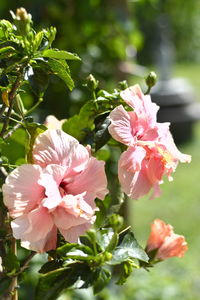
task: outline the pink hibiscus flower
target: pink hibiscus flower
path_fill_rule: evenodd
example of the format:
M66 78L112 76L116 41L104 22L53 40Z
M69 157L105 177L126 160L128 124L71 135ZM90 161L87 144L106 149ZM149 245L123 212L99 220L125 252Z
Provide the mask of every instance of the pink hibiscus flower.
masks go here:
M49 129L62 129L62 127L63 123L67 120L65 119L59 120L53 115L48 115L45 120L44 125Z
M119 180L123 190L130 198L137 199L148 193L153 188L154 192L151 198L158 197L160 194L159 184L163 183L162 179L164 175L167 175L170 180L172 179L171 173L174 172L179 161L184 162L190 162L191 158L189 155L182 154L175 145L169 129L169 123L158 123L156 120L156 115L159 107L156 104L152 103L149 95L145 95L144 96L138 84L125 90L121 93L121 97L134 111L126 111L122 105L115 108L110 114L111 124L108 129L112 137L118 141L128 146L128 149L121 155L118 166L118 170Z
M162 220L156 219L151 226L151 231L147 244L147 252L157 249L157 251L155 255L155 259L158 259L163 260L167 258L176 256L179 257L183 257L184 253L186 252L188 248L184 236L179 235L174 233L173 231L173 227L169 224L165 224Z
M43 252L56 248L57 236L57 229L62 234L66 241L71 242L76 242L79 236L84 233L91 225L95 219L94 215L95 207L94 199L97 197L103 200L105 196L108 192L107 188L107 181L104 169L104 162L90 156L89 149L81 145L76 139L60 130L61 129L54 129L46 131L37 137L33 149L33 154L34 164L27 164L20 166L10 173L3 187L4 202L8 209L11 217L14 219L11 223L13 234L16 239L21 239L21 243L23 247L39 252Z

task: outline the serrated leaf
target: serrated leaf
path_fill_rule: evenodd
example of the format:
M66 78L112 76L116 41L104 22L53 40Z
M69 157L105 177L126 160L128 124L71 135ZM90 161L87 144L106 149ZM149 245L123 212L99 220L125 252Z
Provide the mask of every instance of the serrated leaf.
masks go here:
M122 263L123 262L129 259L137 259L146 262L148 262L149 259L146 253L141 246L140 246L135 238L133 233L132 233L129 228L125 233L124 232L120 238L119 237L119 241L118 245L113 253L113 257L111 261L109 261L109 264L113 265Z
M45 57L58 59L65 60L81 60L78 56L77 54L71 53L70 52L56 49L50 49L43 51L42 56Z
M107 228L109 229L105 228L107 229L102 229L97 232L96 237L97 244L99 245L102 251L108 250L107 249L109 246L111 242L114 235L114 230L113 232L112 228Z
M27 162L29 163L33 163L32 152L33 147L35 140L39 134L43 133L47 128L43 125L36 123L32 122L34 123L27 123L26 126L27 131L29 134L29 139L27 147L27 155L26 153L27 158Z
M94 283L93 288L94 294L97 294L98 293L107 285L111 278L111 274L110 271L104 268L99 268L101 269L97 269L97 271L96 271L98 275L97 278Z
M74 87L74 83L70 75L70 71L67 63L63 60L57 60L52 58L48 58L50 59L46 62L50 68L53 74L57 76L61 79L63 80L70 90L72 90Z

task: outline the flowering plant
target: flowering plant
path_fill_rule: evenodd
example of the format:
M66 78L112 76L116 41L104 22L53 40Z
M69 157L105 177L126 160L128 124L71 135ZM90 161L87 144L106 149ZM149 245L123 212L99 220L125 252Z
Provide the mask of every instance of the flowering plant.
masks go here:
M125 226L126 216L120 213L120 209L126 201L124 195L137 200L152 190L151 198L158 197L160 193L160 185L165 175L171 180L179 162L190 162L190 156L179 152L171 136L168 123L158 123L156 114L159 108L151 99L149 95L143 93L138 84L129 88L125 82L121 82L119 87L112 93L99 89L98 83L92 75L88 76L86 85L91 91L92 99L85 103L78 114L60 121L53 116L48 116L44 124L34 122L30 115L42 101L50 75L59 76L71 91L75 85L71 77L67 60L81 60L78 56L69 52L52 48L52 43L55 37L56 31L53 27L37 32L33 30L31 16L22 7L12 14L13 24L6 20L0 20L0 57L1 61L0 86L2 104L0 109L1 123L0 133L1 141L1 160L2 196L0 204L0 294L6 299L16 299L21 276L36 253L48 253L48 260L40 268L41 275L36 288L35 299L55 299L67 288L93 288L94 293L98 293L107 285L111 278L116 277L117 284L123 284L134 268L150 268L157 262L172 256L182 256L187 249L185 238L174 233L172 227L159 220L154 221L146 249L141 248L129 226ZM27 109L22 98L28 84L37 96L38 100L31 108ZM23 153L13 153L9 147L16 147L16 138L23 138ZM29 251L24 260L18 260L17 247L25 248ZM146 81L149 91L155 74L151 73ZM121 154L113 163L112 158L116 150ZM111 171L118 163L118 172ZM117 265L118 275L114 274Z

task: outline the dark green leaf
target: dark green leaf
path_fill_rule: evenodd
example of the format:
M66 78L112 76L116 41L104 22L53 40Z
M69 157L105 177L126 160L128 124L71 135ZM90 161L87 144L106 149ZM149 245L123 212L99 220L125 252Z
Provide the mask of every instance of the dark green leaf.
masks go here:
M45 57L58 59L65 60L80 60L80 59L77 54L69 53L71 52L63 51L63 50L61 51L57 49L49 49L44 51L43 50L42 56Z
M42 300L40 299L47 300L54 300L58 297L60 293L65 287L65 286L67 279L67 274L68 276L70 269L61 268L56 270L47 273L47 274L41 276L38 283L36 290L36 293L35 300Z
M114 230L113 232L112 228L107 228L109 229L105 228L107 229L102 229L97 232L96 237L97 244L99 245L102 251L108 250L107 249L109 246L111 242L114 235Z
M95 224L98 229L105 221L106 212L107 210L105 206L104 201L100 200L98 199L99 198L95 199L96 206L100 209L95 213L96 215L96 217Z
M13 278L7 277L3 277L5 278L0 279L0 295L2 296L6 291L9 287L11 283L12 279Z
M47 63L51 70L53 74L57 76L63 80L70 90L72 90L74 87L74 83L70 75L70 71L67 63L63 60L58 60L51 58L50 57Z
M110 121L108 117L107 117L106 118L97 124L96 128L96 132L94 138L95 144L95 148L96 152L98 150L107 143L110 138L110 135L108 131L108 126L110 125ZM107 116L107 113L106 115Z
M135 265L131 262L133 261L128 261L124 262L121 266L121 272L118 282L117 280L117 284L120 284L121 285L125 283L127 279L131 274L133 270L134 267L137 267L137 265Z
M38 285L36 291L36 295L35 300L55 300L64 289L71 287L75 285L76 285L77 288L86 287L90 286L93 279L92 273L88 265L82 263L82 264L78 263L74 263L65 268L63 268L53 271L41 276L39 280Z
M149 259L146 253L141 246L140 246L135 238L133 233L129 229L127 230L119 236L119 242L114 252L113 253L113 257L109 264L113 264L113 265L122 263L122 262L127 260L130 259L137 259L146 262L148 262Z
M110 271L104 268L100 268L96 270L96 271L98 275L97 279L95 281L93 287L94 294L97 294L98 293L107 285L111 278L111 274Z
M49 261L46 263L40 268L39 273L47 273L56 269L62 268L61 267L61 265L62 263L58 261L54 260L50 261Z
M57 253L62 256L66 256L68 253L69 252L73 251L75 254L75 250L77 250L81 251L85 254L87 254L92 255L93 253L92 249L89 247L85 245L82 245L74 243L69 243L67 244L66 244L58 248L57 249ZM80 255L80 252L79 253Z
M28 80L33 91L37 96L39 96L43 95L48 86L49 80L49 76L46 71L45 72L42 68L38 68L39 67L35 68L30 68L28 72L27 73Z
M20 266L20 264L15 254L10 250L9 250L5 258L5 264L6 272L10 275L14 274L15 272L19 270Z

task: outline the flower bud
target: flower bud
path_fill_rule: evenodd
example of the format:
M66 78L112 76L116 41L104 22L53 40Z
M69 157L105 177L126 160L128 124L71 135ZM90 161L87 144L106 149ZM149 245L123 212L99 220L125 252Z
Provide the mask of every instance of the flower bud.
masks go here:
M148 87L151 88L155 85L157 80L157 76L155 72L151 71L146 78L145 81Z
M99 81L95 79L93 75L91 74L86 78L87 82L87 87L91 90L93 91L96 90L97 86L98 88Z

